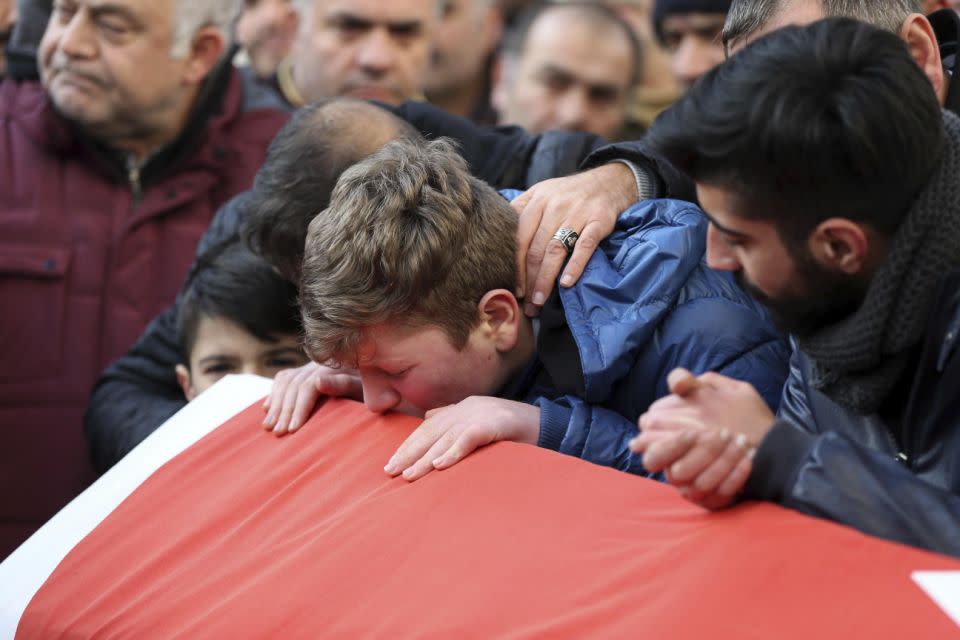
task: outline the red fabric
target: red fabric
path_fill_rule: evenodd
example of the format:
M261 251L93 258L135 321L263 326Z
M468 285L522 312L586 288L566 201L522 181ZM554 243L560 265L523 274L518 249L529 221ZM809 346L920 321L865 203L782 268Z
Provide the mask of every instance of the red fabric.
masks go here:
M490 446L449 470L433 473L414 484L385 476L382 466L415 423L407 417L376 417L354 402L330 401L297 435L278 440L258 427L261 411L253 406L159 470L65 558L26 609L16 637L189 637L194 638L287 637L620 637L705 638L941 638L957 636L958 628L909 579L912 570L958 570L957 561L867 537L854 531L768 505L749 505L721 514L709 514L685 502L670 487L529 446L507 443Z
M0 319L0 505L0 559L54 513L93 479L82 433L82 414L98 373L132 345L149 320L172 303L192 261L196 245L220 205L250 186L271 139L287 117L282 111L243 111L241 80L235 72L224 99L222 112L209 119L206 133L191 156L178 165L169 176L150 186L135 210L128 182L103 168L54 113L44 90L37 84L0 83L0 298L4 307Z

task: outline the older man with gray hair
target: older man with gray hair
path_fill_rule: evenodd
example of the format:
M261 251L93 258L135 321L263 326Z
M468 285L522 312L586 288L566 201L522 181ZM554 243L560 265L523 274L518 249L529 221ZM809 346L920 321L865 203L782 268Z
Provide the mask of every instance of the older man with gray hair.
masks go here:
M248 188L272 138L287 116L271 93L244 82L229 61L230 32L240 5L231 0L57 0L37 56L43 84L7 81L0 86L0 295L5 309L0 325L4 346L0 362L0 559L85 486L92 476L82 437L81 414L98 372L133 343L148 321L173 300L193 257L194 246L219 206L235 194Z

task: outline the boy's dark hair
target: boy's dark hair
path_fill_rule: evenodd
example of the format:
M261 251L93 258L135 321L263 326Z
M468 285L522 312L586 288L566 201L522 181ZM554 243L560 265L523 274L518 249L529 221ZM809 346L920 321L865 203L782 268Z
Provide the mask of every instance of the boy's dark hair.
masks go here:
M251 195L244 205L245 220L241 233L246 244L292 282L298 282L307 228L313 217L328 206L331 192L343 171L374 152L386 141L393 138L419 139L419 133L409 125L385 110L362 101L344 98L328 98L306 106L295 112L270 145L264 165L257 173Z
M294 285L279 275L263 260L249 251L240 241L237 236L213 247L199 257L188 277L179 298L178 327L179 340L185 363L189 365L190 355L195 345L199 323L203 317L224 317L236 323L260 340L271 342L285 335L299 335L301 331L299 310L296 304L297 291Z
M818 224L829 217L843 217L863 223L886 235L892 234L934 171L945 143L940 105L930 83L896 35L847 18L830 18L805 27L788 27L760 39L705 76L684 97L657 120L649 133L650 144L695 181L731 190L737 215L774 221L787 247L798 247Z
M513 22L508 25L501 39L499 50L501 54L510 57L518 57L523 53L529 32L541 15L555 9L572 10L580 14L580 19L592 21L592 25L597 28L610 27L621 31L628 44L633 65L631 83L635 84L640 81L642 73L642 58L640 42L632 28L613 8L597 2L581 1L552 1L536 0L520 11Z

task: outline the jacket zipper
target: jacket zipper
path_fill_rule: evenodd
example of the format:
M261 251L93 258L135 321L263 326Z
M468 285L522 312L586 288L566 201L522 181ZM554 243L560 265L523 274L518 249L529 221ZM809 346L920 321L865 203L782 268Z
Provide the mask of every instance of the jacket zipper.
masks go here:
M893 449L897 452L894 458L896 461L908 468L911 467L910 459L904 448L900 444L892 429L885 425L884 431L888 437L890 442L893 446Z
M128 157L127 165L128 171L128 180L131 188L133 204L132 208L135 210L139 205L142 199L143 194L141 181L140 166L133 155Z

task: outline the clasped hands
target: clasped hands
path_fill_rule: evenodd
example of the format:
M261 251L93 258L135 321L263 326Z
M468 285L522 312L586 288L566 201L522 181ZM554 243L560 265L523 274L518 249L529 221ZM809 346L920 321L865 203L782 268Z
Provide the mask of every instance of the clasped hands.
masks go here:
M667 377L671 394L655 402L639 419L640 435L630 443L631 451L643 454L644 468L653 473L663 471L667 481L677 487L686 498L708 509L715 510L729 506L743 489L752 471L752 461L757 448L774 423L774 416L762 398L751 385L714 373L706 373L696 377L685 369L676 369Z

